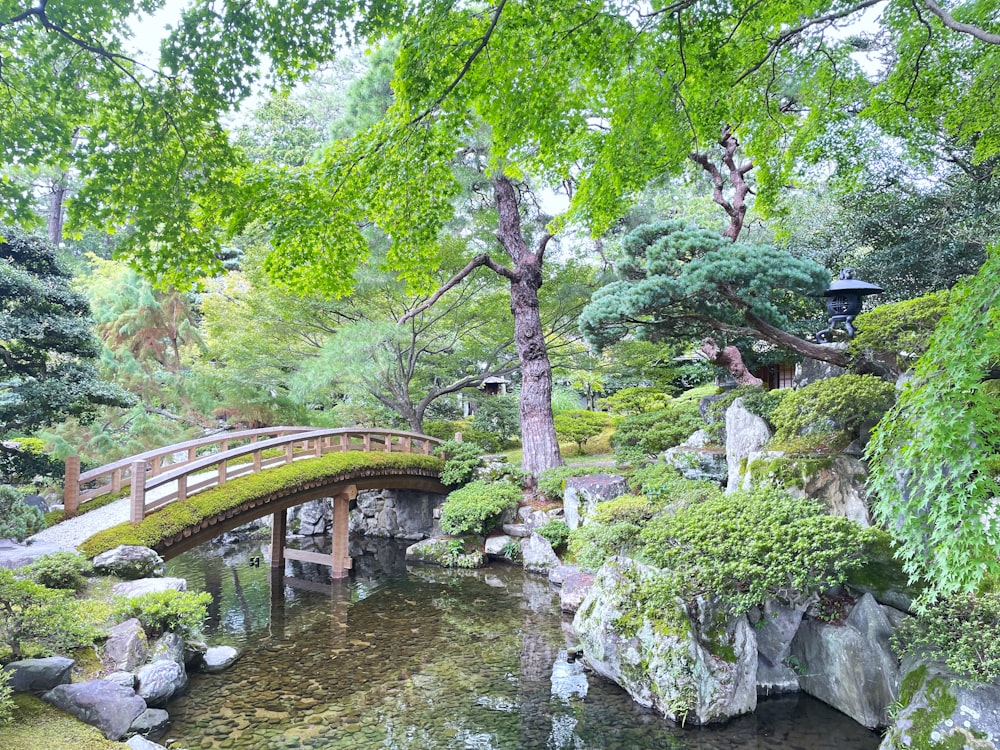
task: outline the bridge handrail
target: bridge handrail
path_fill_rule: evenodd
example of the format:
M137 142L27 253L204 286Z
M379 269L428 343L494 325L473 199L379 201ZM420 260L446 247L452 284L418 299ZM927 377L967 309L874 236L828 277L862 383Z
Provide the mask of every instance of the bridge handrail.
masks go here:
M79 456L69 456L65 462L64 506L67 515L74 515L80 503L111 493L117 493L130 483L130 470L137 460L151 463L151 471L153 475L159 474L164 466L178 466L197 459L197 449L218 444L227 447L228 443L241 440L256 441L261 435L283 435L314 431L314 426L276 426L221 433L143 452L139 454L115 461L81 473ZM107 477L107 482L97 487L81 491L81 485ZM187 459L164 464L162 459L187 451Z
M392 452L394 439L402 452L412 452L414 444L422 444L422 453L430 454L434 445L442 443L440 439L418 433L376 428L340 428L326 429L282 427L229 433L226 441L253 438L248 444L206 455L199 458L193 457L194 447L224 442L222 439L193 441L141 454L101 467L106 475L110 466L120 484L125 466L129 467L128 477L131 491L131 521L136 524L150 511L178 499L183 499L202 489L223 484L231 478L306 456L321 456L326 453L353 450ZM147 462L150 457L167 455L189 447L191 459L171 464L168 470L157 462L153 467L153 472L147 479ZM175 490L148 501L146 492L174 483L178 484ZM285 447L282 456L263 458L264 450ZM230 466L230 461L252 455L253 460ZM278 436L260 441L257 436L282 432ZM205 471L217 466L215 474L206 476ZM189 484L189 479L200 475L199 481ZM69 495L69 481L67 481L67 500ZM106 486L100 495L110 491Z

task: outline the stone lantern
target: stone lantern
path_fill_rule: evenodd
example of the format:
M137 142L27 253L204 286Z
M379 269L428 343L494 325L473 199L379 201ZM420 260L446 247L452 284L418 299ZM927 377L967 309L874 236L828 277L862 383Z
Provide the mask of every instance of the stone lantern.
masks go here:
M864 296L882 293L883 289L873 284L853 278L853 271L849 269L843 269L836 280L832 281L828 290L822 294L827 298L827 308L830 316L828 328L820 331L816 334L816 338L819 343L828 343L833 330L839 323L843 323L849 337L853 337L855 330L852 325L853 320L861 312Z

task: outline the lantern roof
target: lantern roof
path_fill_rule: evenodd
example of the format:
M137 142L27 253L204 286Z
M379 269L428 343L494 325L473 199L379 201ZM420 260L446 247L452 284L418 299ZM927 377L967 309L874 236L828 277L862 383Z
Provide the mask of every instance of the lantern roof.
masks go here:
M874 284L853 278L853 271L850 269L845 269L840 272L838 279L832 281L829 288L823 294L824 297L829 297L846 295L850 294L857 295L868 295L881 293L885 290Z

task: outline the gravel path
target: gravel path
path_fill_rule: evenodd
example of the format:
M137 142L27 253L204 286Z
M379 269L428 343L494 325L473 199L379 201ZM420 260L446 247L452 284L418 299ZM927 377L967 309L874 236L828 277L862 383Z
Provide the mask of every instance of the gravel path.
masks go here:
M126 497L106 506L77 516L46 529L31 537L29 541L49 543L72 550L85 540L99 531L129 520L130 499Z

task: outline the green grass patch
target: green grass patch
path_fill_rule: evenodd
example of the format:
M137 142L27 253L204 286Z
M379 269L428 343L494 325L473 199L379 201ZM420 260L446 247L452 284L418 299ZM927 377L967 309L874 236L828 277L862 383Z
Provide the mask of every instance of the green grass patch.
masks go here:
M13 697L14 706L12 723L0 728L0 747L21 750L52 750L56 748L72 748L76 750L122 750L127 746L106 739L98 729L82 722L29 694L18 694Z
M419 454L391 453L372 453L354 451L345 453L332 453L322 457L298 461L230 481L220 487L211 488L182 501L176 501L151 514L138 524L123 523L97 533L79 545L79 550L89 558L122 544L154 547L183 530L217 514L251 501L266 497L280 490L291 489L315 482L334 482L354 471L369 468L400 469L421 468L440 471L444 463L436 457Z

